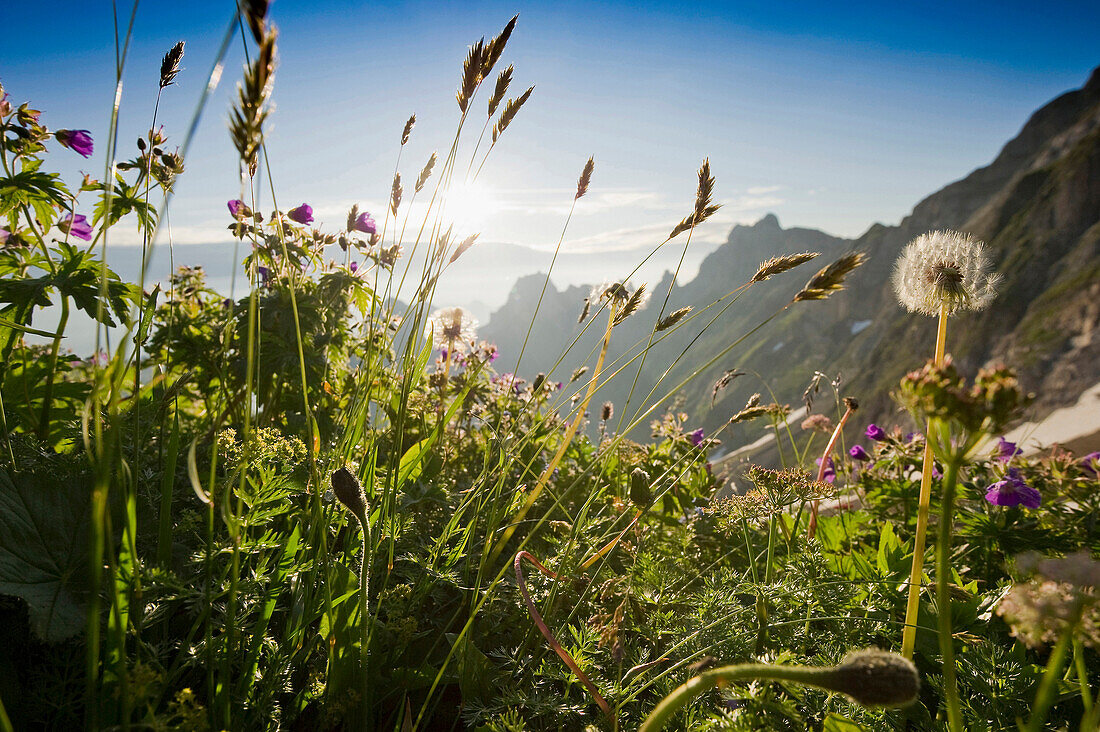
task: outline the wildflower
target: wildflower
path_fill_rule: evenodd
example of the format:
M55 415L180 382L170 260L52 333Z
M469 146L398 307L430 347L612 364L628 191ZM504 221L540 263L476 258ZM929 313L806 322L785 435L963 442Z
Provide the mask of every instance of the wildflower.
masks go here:
M0 227L0 246L5 245L8 241L10 236L10 232L6 229Z
M233 217L239 220L245 218L252 217L252 210L240 199L235 199L226 202L229 211Z
M831 457L826 460L825 468L822 474L822 478L828 483L834 483L836 479L836 475L832 458ZM814 463L821 467L822 462L821 458L817 458Z
M1001 462L1008 462L1015 456L1022 454L1022 450L1018 448L1017 444L1006 440L999 436L994 459Z
M1084 456L1078 463L1082 471L1093 476L1094 478L1100 476L1100 452L1093 452Z
M358 264L357 261L352 261L349 265L349 269L351 273L355 274L358 268Z
M291 220L303 225L307 225L313 222L313 210L308 204L304 203L299 206L289 211L287 215Z
M363 233L370 234L375 234L377 229L376 222L370 213L366 212L361 212L354 220L349 229Z
M866 450L866 449L859 445L855 445L849 449L849 454L852 459L863 462L869 461L871 459L871 455Z
M1003 479L992 484L987 488L986 500L995 505L1006 506L1017 506L1021 505L1034 509L1039 507L1041 502L1041 495L1038 490L1027 485L1017 468L1010 468Z
M434 341L437 347L447 346L453 348L461 349L468 342L474 339L476 332L477 321L459 307L439 309L431 317Z
M689 438L693 446L697 447L703 442L705 435L704 429L700 428L693 431L689 434Z
M84 215L79 215L68 214L56 224L61 231L74 237L87 241L91 240L93 230L91 226Z
M940 315L941 309L949 315L964 309L981 310L994 299L998 276L989 272L991 263L984 253L982 243L973 240L967 235L952 231L934 231L916 238L905 247L897 263L893 277L894 289L902 305L910 311L932 316Z
M807 417L801 424L802 431L815 431L830 434L833 432L834 426L833 422L828 416L821 414L814 414Z
M871 423L866 429L865 436L872 441L879 442L886 439L886 434L884 430L875 424Z
M56 131L54 135L57 142L86 158L92 155L94 148L93 141L90 132L86 130L73 130L61 129Z
M1012 587L999 604L996 611L1009 625L1014 636L1030 646L1035 647L1053 644L1066 633L1068 629L1073 628L1075 638L1095 648L1100 647L1100 611L1097 607L1095 594L1064 582L1032 580Z
M257 266L257 271L261 279L262 286L268 286L270 279L270 270L265 266Z

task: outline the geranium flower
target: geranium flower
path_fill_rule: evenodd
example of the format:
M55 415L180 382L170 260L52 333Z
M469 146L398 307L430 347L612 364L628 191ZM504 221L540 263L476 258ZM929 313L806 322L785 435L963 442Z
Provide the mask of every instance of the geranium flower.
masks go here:
M85 130L73 130L61 129L54 133L55 139L63 146L71 149L87 159L92 155L94 148L93 140L89 131Z
M299 206L289 211L287 215L291 220L303 225L307 225L313 222L313 210L308 204L304 203Z
M985 496L986 500L995 505L1012 507L1022 505L1028 508L1037 509L1041 504L1041 495L1038 490L1027 485L1017 468L1010 468L1003 479L992 484L988 488Z
M63 232L77 238L87 241L91 240L93 231L92 227L88 222L84 215L79 215L68 214L57 223L57 227Z
M353 230L368 234L375 234L377 230L376 222L370 213L366 212L362 212L356 218L352 226Z
M867 438L873 441L882 441L886 438L886 434L884 430L875 424L871 423L866 429L865 434Z
M830 484L835 482L836 478L836 474L835 472L832 458L831 457L826 460L825 469L822 474L823 479ZM822 462L821 458L816 458L815 463L819 466L821 466Z
M693 446L699 446L703 442L705 435L705 429L699 428L690 433L689 436L691 442Z
M866 450L866 449L859 445L855 445L849 449L849 455L855 460L863 462L871 460L871 455Z
M1022 450L1018 448L1017 444L1006 440L999 436L994 459L1003 462L1008 462L1015 456L1022 454Z
M1094 478L1100 476L1097 469L1100 468L1100 451L1087 454L1078 463L1079 467L1087 474L1091 474Z
M235 199L227 202L227 206L229 211L234 218L240 219L249 217L253 214L250 208L241 200Z

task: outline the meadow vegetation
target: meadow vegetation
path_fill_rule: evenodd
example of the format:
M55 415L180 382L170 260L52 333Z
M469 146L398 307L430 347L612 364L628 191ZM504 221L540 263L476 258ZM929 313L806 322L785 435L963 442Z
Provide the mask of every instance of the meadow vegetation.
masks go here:
M866 425L840 382L807 373L807 423L790 425L790 407L755 396L727 422L768 424L782 465L716 469L707 458L723 436L698 429L676 400L684 385L717 363L730 368L717 393L735 376L740 346L782 312L843 294L844 279L867 255L853 251L818 269L791 300L717 352L683 352L692 374L616 405L600 397L608 382L637 380L651 346L696 318L696 325L816 258L815 252L780 253L708 307L660 312L619 359L607 355L620 323L653 314L642 307L651 293L625 268L576 306L580 321L560 325L603 334L582 368L568 373L483 342L465 311L433 307L434 285L477 240L450 225L448 191L477 176L533 92L512 90L513 67L500 68L517 19L471 46L458 82L456 132L440 154L406 172L400 153L416 130L414 116L394 137L398 160L385 211L350 210L341 230L315 230L310 205L284 206L264 159L279 36L263 2L248 2L225 35L242 43L248 58L228 130L240 157L241 191L224 212L249 288L236 298L213 290L197 263L149 273L152 248L173 246L164 220L176 178L185 173L190 132L176 149L156 114L128 160L121 140L63 128L0 91L0 416L0 729L307 730L558 730L562 729L899 730L1097 729L1100 634L1100 461L1056 449L1028 458L998 436L1029 402L1009 368L959 375L944 347L894 388L919 427ZM961 256L930 263L936 275L918 308L940 315L993 298L994 281ZM710 164L702 162L694 205L656 248L689 238L718 208ZM105 263L110 233L134 226L143 240L140 281L124 282ZM51 170L50 155L91 155L105 150L104 176L67 182ZM67 331L87 321L96 327L97 349L85 358L64 348ZM157 97L171 92L185 50L182 42L164 55ZM599 181L591 158L581 168L573 206ZM56 330L36 326L45 310L58 315ZM649 441L626 439L638 426L651 428Z

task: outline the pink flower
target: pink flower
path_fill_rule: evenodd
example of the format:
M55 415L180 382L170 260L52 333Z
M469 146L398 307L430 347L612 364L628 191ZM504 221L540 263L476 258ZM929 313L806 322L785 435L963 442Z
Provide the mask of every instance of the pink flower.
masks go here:
M830 456L827 460L822 476L825 481L829 483L834 483L836 479L836 474L835 472L832 458ZM821 466L822 462L821 458L816 458L815 463L819 466Z
M231 215L235 218L240 219L252 216L252 212L250 209L242 200L235 199L227 202L227 206Z
M63 232L77 238L87 241L91 240L93 231L91 226L84 215L79 215L67 214L64 218L57 223L57 227Z
M0 227L0 246L6 244L10 236L10 232L6 229Z
M54 133L55 139L63 146L71 149L87 159L92 155L94 148L93 140L89 131L85 130L73 130L61 129Z
M362 212L357 217L352 227L353 230L368 234L375 234L377 230L376 222L370 213L366 212Z
M304 203L299 206L289 211L287 215L291 220L303 225L307 225L313 222L313 210L308 204Z

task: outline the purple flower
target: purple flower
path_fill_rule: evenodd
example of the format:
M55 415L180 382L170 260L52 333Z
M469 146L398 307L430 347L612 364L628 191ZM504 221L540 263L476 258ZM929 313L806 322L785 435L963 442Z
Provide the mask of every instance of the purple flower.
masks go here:
M359 214L352 226L353 230L368 234L375 234L377 229L375 220L369 212L364 212Z
M265 266L257 266L257 271L260 276L261 280L261 284L265 286L268 285L270 277L270 273L269 269Z
M1036 489L1028 486L1016 468L1010 468L1003 479L990 485L985 496L986 500L995 505L1012 507L1022 505L1028 508L1037 509L1041 504L1041 493Z
M1022 454L1022 450L1018 448L1017 444L1006 440L1002 437L999 437L994 459L1003 462L1009 462L1015 456Z
M440 349L440 356L441 360L446 361L448 358L448 348L444 347Z
M233 306L233 300L229 298L225 298L222 303L223 308L227 309L231 309Z
M836 479L836 474L834 468L832 457L826 459L825 469L822 473L822 478L829 483L834 483ZM819 466L821 466L822 460L819 458L814 461Z
M307 225L313 222L313 210L308 204L304 203L299 206L289 211L287 215L291 220L303 225Z
M1100 472L1097 471L1100 466L1100 451L1087 454L1077 463L1085 474L1090 474L1094 477L1100 476Z
M689 434L689 438L693 446L699 446L703 442L705 435L704 429L700 428L695 430Z
M871 456L861 445L855 445L849 449L849 455L855 460L863 462L871 460Z
M943 475L938 466L934 462L932 465L932 469L931 473L933 478L937 480L942 479Z
M349 269L352 273L356 272L358 268L358 264L357 261L352 261L349 265Z
M91 226L84 215L79 215L68 214L56 224L61 231L74 237L87 241L91 240L93 230Z
M235 218L239 219L252 216L252 212L248 206L243 201L238 199L227 201L227 206L231 215Z
M877 442L882 441L886 438L886 434L884 430L875 424L872 423L867 426L865 433L866 437L871 440Z
M92 155L94 147L93 140L89 131L85 130L74 130L60 129L55 132L55 139L62 145L71 149L75 152L86 158Z

